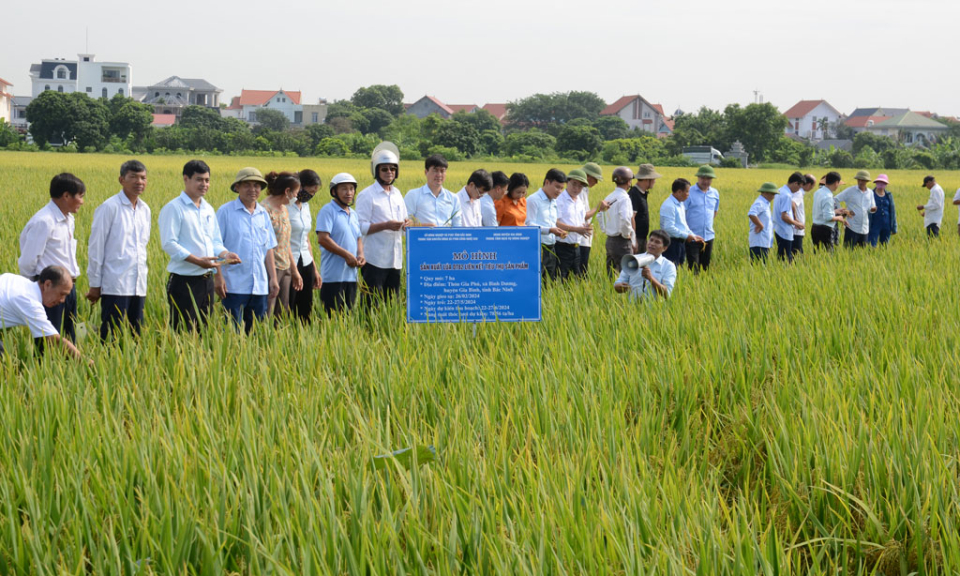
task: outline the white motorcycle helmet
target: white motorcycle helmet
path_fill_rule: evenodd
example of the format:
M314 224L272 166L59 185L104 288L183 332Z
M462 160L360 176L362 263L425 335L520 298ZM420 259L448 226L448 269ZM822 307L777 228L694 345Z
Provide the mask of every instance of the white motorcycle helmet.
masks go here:
M335 197L335 192L337 185L344 183L353 183L356 189L357 185L357 181L351 174L347 173L339 173L330 180L329 187L331 195Z
M382 164L392 164L397 166L397 171L394 178L399 178L399 149L391 142L385 141L380 144L373 150L371 158L371 172L374 179L377 179L377 175L378 166Z

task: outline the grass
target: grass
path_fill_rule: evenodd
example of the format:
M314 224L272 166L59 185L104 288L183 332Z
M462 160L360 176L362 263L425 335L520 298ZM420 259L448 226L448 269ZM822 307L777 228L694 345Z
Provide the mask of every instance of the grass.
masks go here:
M887 249L807 256L794 264L749 265L746 212L761 181L785 182L788 171L719 170L720 209L714 271L695 278L682 272L672 300L652 305L631 303L602 275L603 239L595 240L589 280L545 289L541 324L407 325L400 304L311 325L261 326L247 339L224 327L200 339L168 332L163 288L165 260L154 232L145 335L139 344L102 345L91 336L79 343L96 364L83 368L53 354L34 362L26 332L4 331L8 351L0 375L0 574L488 574L903 574L960 572L957 415L959 242L952 228L956 212L948 207L942 240L929 243L913 206L926 200L919 172L891 172L901 229ZM0 223L0 270L15 271L19 229L45 201L49 177L61 170L73 171L88 183L88 199L77 220L82 266L93 208L117 190L117 156L0 153L5 218ZM215 158L210 200L216 207L232 197L227 187L238 167L315 168L326 183L335 172L352 171L365 187L371 179L363 161ZM145 198L155 213L180 191L181 157L146 157L150 180ZM433 462L377 461L374 456L419 444L437 447ZM667 168L650 198L654 214L673 177L692 177L693 170ZM456 192L476 165L452 164L446 186ZM401 165L401 189L420 186L421 169L410 161ZM547 166L509 165L538 183ZM960 173L939 173L949 198L960 183ZM99 311L81 303L82 320L95 327ZM609 179L590 197L595 203L610 190Z

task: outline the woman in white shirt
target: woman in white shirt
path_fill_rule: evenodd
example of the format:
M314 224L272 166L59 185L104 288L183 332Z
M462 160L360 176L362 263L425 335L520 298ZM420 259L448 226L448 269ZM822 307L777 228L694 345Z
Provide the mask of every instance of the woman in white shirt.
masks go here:
M308 204L315 195L322 184L320 176L314 170L306 169L299 172L301 187L295 201L287 206L291 228L291 236L290 245L293 259L303 280L302 289L296 291L292 286L289 298L291 312L303 322L310 323L314 298L313 291L320 289L322 282L321 276L312 254L311 238L313 227L311 212Z

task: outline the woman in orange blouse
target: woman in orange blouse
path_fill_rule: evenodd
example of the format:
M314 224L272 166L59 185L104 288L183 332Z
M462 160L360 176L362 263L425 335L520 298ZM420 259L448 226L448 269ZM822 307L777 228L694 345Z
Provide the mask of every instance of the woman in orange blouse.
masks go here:
M495 203L498 226L524 226L526 218L526 193L530 182L524 173L515 173L510 176L506 194Z

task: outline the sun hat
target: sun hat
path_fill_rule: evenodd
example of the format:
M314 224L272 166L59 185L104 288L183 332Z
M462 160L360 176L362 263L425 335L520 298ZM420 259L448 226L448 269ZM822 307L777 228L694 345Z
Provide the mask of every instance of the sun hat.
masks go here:
M764 193L768 193L775 194L779 193L779 188L774 183L770 182L764 182L758 190L761 194Z
M657 179L662 177L662 175L656 172L652 164L639 164L638 171L635 176L636 180L653 179Z
M232 191L237 192L236 185L245 181L255 181L262 184L261 189L267 186L267 182L260 171L253 167L245 167L238 172L235 180L230 187Z
M567 177L568 181L571 180L575 180L585 185L588 185L587 174L584 170L580 169L573 169L568 172Z
M713 179L717 177L714 170L710 165L704 165L700 166L696 174L696 178L709 178Z
M587 176L591 176L599 181L603 181L603 173L601 167L596 163L592 162L587 162L582 168L582 170Z
M881 182L885 184L889 184L889 180L886 174L880 174L874 181L874 183Z
M871 177L869 171L865 170L861 170L856 173L855 178L855 179L859 181L860 180L870 181Z

